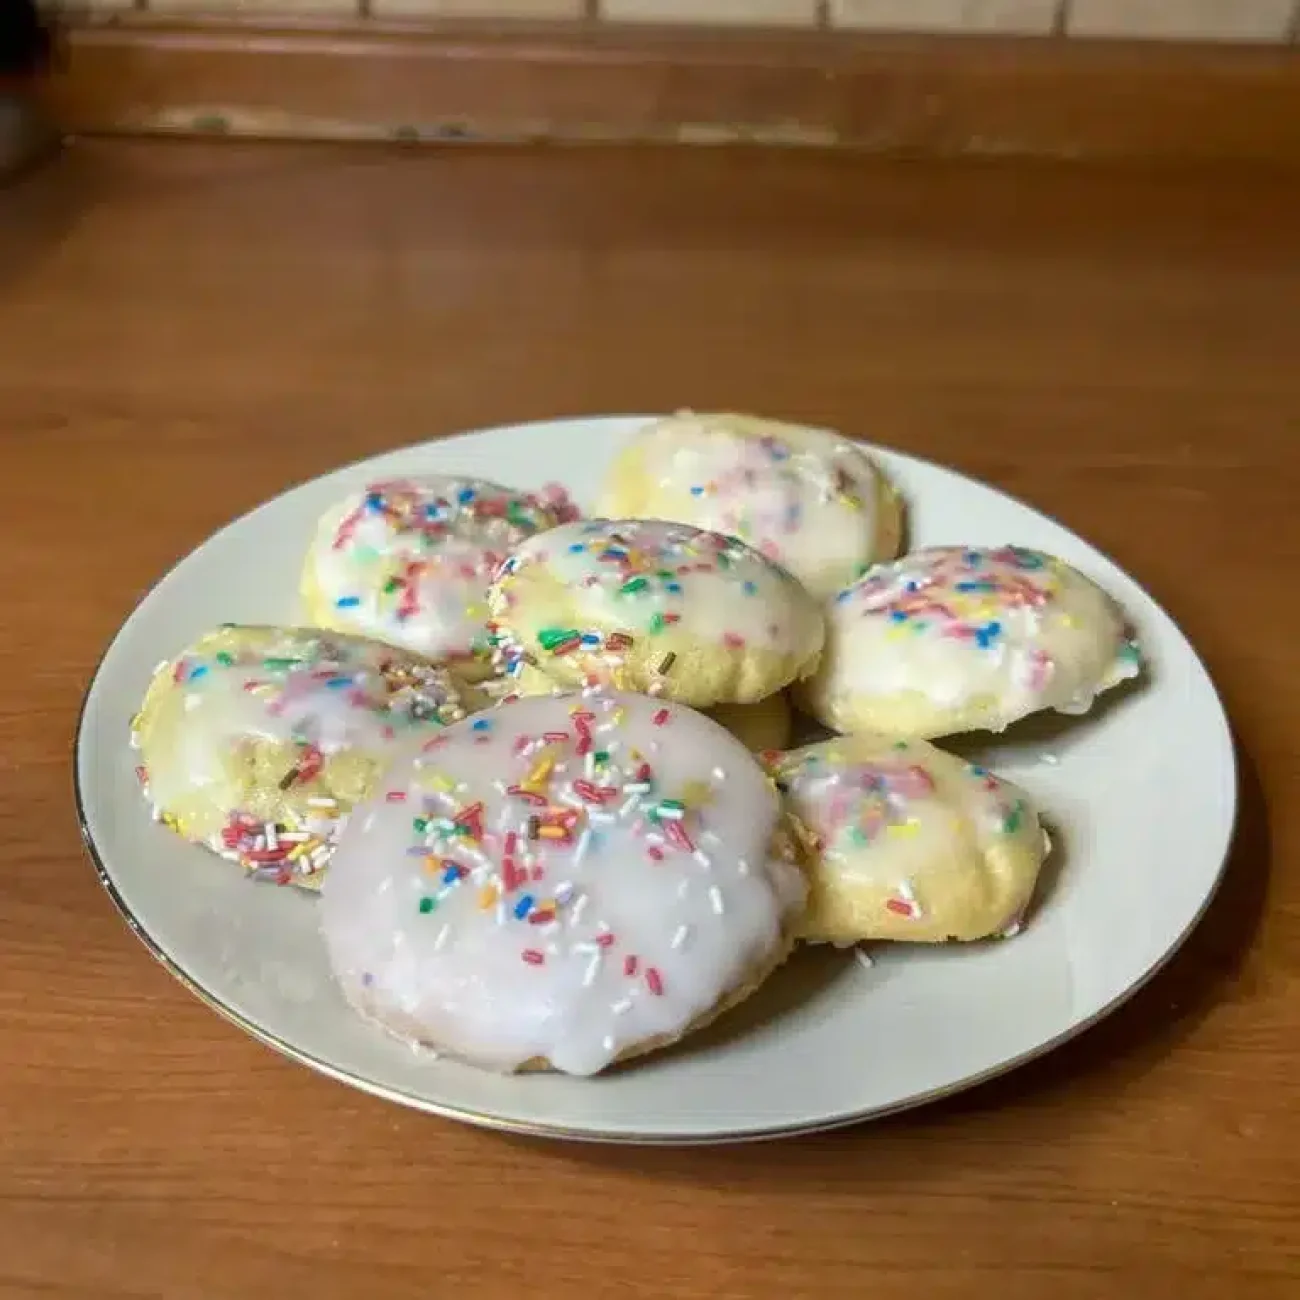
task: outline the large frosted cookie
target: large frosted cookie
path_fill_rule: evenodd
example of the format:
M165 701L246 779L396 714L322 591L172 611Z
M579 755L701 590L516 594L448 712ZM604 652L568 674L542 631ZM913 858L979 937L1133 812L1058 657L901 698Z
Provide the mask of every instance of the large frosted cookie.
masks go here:
M609 470L597 513L609 517L668 519L735 536L784 566L816 595L828 600L870 564L896 556L902 533L902 502L868 454L859 445L833 432L745 415L683 412L643 428L626 443Z
M436 660L451 662L461 675L472 679L490 673L486 593L489 580L509 551L524 539L574 516L572 508L557 489L539 495L518 492L480 479L426 475L374 483L334 504L321 518L302 573L301 594L310 621L321 627L377 638Z
M790 575L736 539L664 521L595 521L569 524L524 541L505 562L488 595L506 673L529 663L565 687L598 682L706 708L719 703L748 703L768 697L815 668L824 637L823 615L817 603Z
M779 693L754 703L718 705L703 712L730 732L755 753L783 749L789 742L793 724L792 711L784 693ZM565 689L533 666L524 664L516 675L476 686L472 707L467 702L467 709L489 707L506 697L567 693Z
M972 730L998 731L1029 714L1048 708L1071 714L1086 712L1098 694L1139 672L1140 654L1120 606L1095 584L1058 558L1021 547L984 548L945 546L925 549L870 570L828 605L826 649L818 671L801 689L799 700L821 723L843 733L862 731L928 738Z
M869 940L924 942L978 939L1015 932L1031 898L1049 843L1027 794L980 767L967 764L927 743L861 735L814 744L774 758L770 768L785 798L808 871L810 890L801 936L809 941L848 944Z
M137 771L157 818L177 833L236 862L256 878L315 888L332 850L338 824L356 802L368 794L399 742L414 733L430 735L463 715L456 687L444 671L391 646L319 630L230 625L209 633L156 670L131 730L139 761Z
M321 922L330 964L346 997L364 1016L402 1038L497 1071L549 1068L581 1076L677 1040L751 992L786 956L805 894L775 790L755 759L720 727L692 710L633 695L522 698L463 721L393 766L379 794L350 819L323 890Z

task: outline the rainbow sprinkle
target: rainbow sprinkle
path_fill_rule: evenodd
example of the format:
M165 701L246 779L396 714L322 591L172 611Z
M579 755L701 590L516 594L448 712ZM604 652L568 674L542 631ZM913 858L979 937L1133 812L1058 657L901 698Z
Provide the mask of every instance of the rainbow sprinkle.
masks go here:
M621 970L627 982L651 996L664 996L666 980L663 970L625 948L620 935L599 919L583 917L592 900L567 878L570 867L599 852L611 826L628 827L650 863L661 864L674 857L689 859L692 871L708 876L712 861L699 845L718 842L709 827L707 809L728 774L717 767L710 780L692 779L677 790L665 789L651 756L611 740L607 748L596 749L597 737L611 737L622 725L624 710L608 697L574 703L566 726L519 738L495 788L505 804L489 825L482 799L472 799L468 787L438 769L436 753L422 761L411 791L391 789L383 797L406 796L411 807L409 854L441 863L454 843L457 867L437 877L435 888L422 891L415 904L419 913L427 916L458 890L471 888L477 913L492 912L497 925L518 927L520 962L538 968L566 948L586 958L584 983L591 984L606 960ZM726 914L725 895L715 880L706 883L712 916ZM654 710L652 725L657 729L671 729L675 712L665 705ZM681 949L692 941L692 928L684 925L673 935L672 949ZM457 838L456 827L474 826L474 836Z

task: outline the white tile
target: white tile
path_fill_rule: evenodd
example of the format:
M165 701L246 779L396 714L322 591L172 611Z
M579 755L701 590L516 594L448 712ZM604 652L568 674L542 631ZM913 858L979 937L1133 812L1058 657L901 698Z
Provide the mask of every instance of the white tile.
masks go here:
M403 16L420 15L455 18L567 19L581 18L585 13L585 0L371 0L371 12L376 16Z
M600 0L599 9L602 16L612 21L764 26L813 26L817 20L818 0Z
M1070 0L1067 16L1067 32L1081 36L1278 42L1288 37L1296 0Z
M279 15L299 16L317 14L332 17L343 15L358 15L360 11L359 0L147 0L148 11L162 13L188 13L218 17L223 13L254 14L272 17Z
M831 22L841 27L871 30L1038 34L1050 33L1055 24L1061 0L830 0Z

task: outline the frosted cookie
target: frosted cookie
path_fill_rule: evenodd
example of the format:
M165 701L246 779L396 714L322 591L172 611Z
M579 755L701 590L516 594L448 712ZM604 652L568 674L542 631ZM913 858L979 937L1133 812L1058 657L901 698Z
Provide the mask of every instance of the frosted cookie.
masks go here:
M810 890L801 936L809 941L850 945L867 939L917 942L969 941L1017 931L1050 845L1035 810L1022 790L923 741L898 741L860 734L812 745L775 757L769 767L783 792L809 876Z
M200 843L240 865L255 878L314 888L330 855L340 820L372 787L400 741L413 733L430 734L463 716L456 687L444 671L389 645L316 630L233 625L211 632L156 670L132 727L132 744L139 754L137 773L156 818L187 840Z
M992 549L946 546L925 549L872 569L838 595L827 609L827 647L817 674L802 687L798 701L820 722L840 732L869 731L926 738L974 730L998 731L1027 715L1047 708L1070 714L1086 712L1098 694L1139 672L1140 655L1122 610L1105 592L1062 560L1014 545Z
M790 706L783 692L753 703L718 705L703 711L744 743L747 748L756 753L782 749L789 743L793 722ZM474 703L479 708L490 707L511 697L566 693L566 688L560 686L536 668L525 664L516 676L482 684L474 689L477 693Z
M463 676L472 679L490 673L486 593L490 579L508 552L526 538L574 516L574 511L558 488L539 495L516 492L485 480L428 475L376 483L337 502L321 519L306 559L300 592L309 620L322 627L376 638L437 660L451 662Z
M611 466L597 513L607 517L666 519L736 536L788 570L815 594L828 600L869 565L896 556L902 533L902 502L868 454L859 445L833 432L745 415L680 413L641 429L622 449Z
M378 796L354 814L342 838L322 894L321 925L332 969L347 999L361 1014L401 1038L501 1073L546 1068L582 1076L675 1041L748 995L785 958L806 893L775 790L755 759L731 736L697 712L639 696L610 694L592 698L534 696L464 720L393 766Z
M768 697L815 668L824 637L823 616L817 603L790 575L735 539L664 521L593 521L566 525L525 541L509 557L489 591L500 664L508 675L531 663L564 687L602 683L706 708L719 703L748 703Z

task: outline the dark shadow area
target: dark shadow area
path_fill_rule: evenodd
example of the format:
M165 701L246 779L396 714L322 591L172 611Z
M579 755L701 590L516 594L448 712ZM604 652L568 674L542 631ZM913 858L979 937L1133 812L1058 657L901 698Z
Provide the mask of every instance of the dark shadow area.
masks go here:
M653 1068L655 1061L669 1062L681 1055L724 1048L729 1043L761 1031L768 1034L779 1031L780 1020L799 1012L833 984L854 974L852 953L823 947L801 947L793 953L787 963L766 982L763 987L716 1021L673 1048L647 1060L642 1067ZM628 1062L627 1069L635 1069L637 1062Z
M942 749L973 761L981 761L995 769L999 758L1013 755L1022 761L1030 756L1047 754L1055 757L1068 750L1097 729L1108 724L1108 720L1151 687L1155 670L1144 665L1141 675L1121 682L1100 694L1086 714L1071 715L1052 710L1044 710L1021 719L1000 732L978 731L936 738L934 743Z

